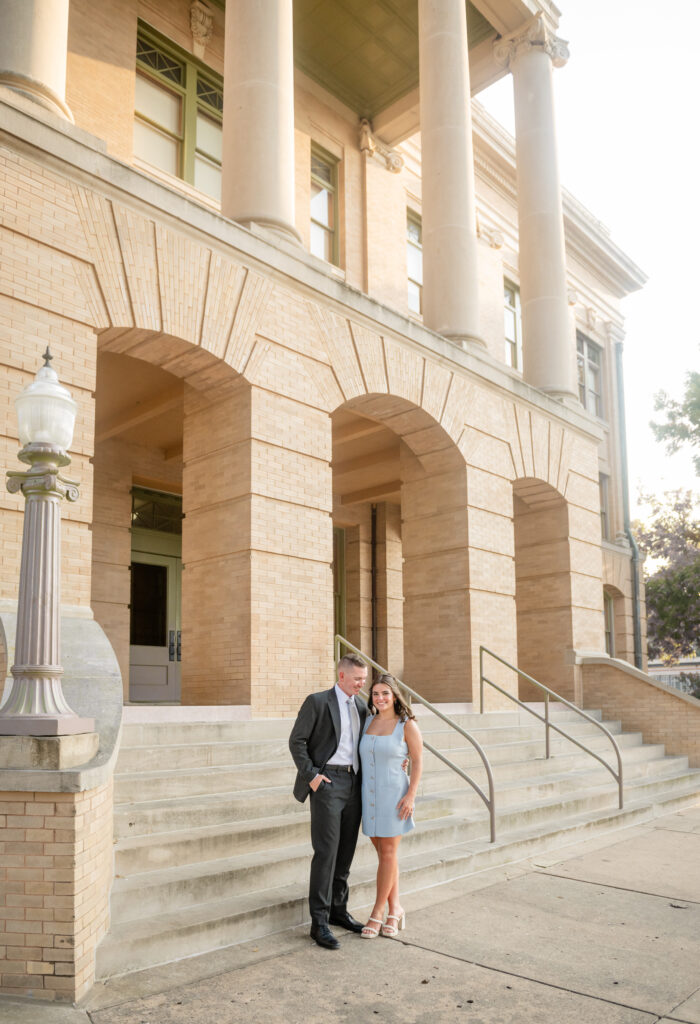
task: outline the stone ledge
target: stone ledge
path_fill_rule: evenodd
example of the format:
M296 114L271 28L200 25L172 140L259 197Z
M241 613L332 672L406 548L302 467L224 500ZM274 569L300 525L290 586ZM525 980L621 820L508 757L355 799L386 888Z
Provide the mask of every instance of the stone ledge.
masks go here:
M97 753L99 745L99 735L95 732L62 736L0 736L0 770L62 770L76 767L92 760Z

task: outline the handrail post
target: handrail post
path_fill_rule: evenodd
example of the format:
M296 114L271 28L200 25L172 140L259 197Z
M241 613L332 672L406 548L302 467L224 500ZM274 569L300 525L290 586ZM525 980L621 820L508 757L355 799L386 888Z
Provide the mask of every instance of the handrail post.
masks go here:
M484 677L483 664L484 650L483 646L480 646L479 652L480 662L479 660L480 668L480 714L483 714L484 708Z
M480 647L481 681L487 683L529 713L545 724L545 735L546 757L550 758L550 738L549 734L551 729L571 742L598 761L613 777L617 781L619 790L619 808L623 810L624 796L623 767L619 745L612 734L603 724L581 709L500 656L486 647ZM551 723L549 705L550 697L552 697L601 730L610 741L617 759L618 770L616 773L611 765L591 749L558 726ZM483 652L517 673L518 677L526 679L545 694L545 711L544 716L513 695L483 674Z

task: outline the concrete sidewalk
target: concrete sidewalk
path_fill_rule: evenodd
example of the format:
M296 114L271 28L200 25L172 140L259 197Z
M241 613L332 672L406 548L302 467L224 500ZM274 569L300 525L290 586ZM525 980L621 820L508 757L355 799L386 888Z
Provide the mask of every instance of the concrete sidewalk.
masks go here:
M310 942L307 929L299 929L98 985L80 1008L1 1001L2 1024L317 1024L382 1021L386 1024L414 1024L462 1021L472 1024L700 1024L700 806L504 869L499 869L405 898L407 929L398 940L376 939L373 943L335 929L342 941L340 952L323 951Z

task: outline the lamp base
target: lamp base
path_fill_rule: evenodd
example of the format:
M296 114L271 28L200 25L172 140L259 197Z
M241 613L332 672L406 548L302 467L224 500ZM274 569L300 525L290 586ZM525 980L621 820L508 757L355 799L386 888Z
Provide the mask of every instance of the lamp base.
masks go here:
M91 718L82 718L75 715L38 715L28 714L14 715L10 714L4 715L0 710L0 736L51 736L72 735L84 733L91 733L95 731L95 720Z

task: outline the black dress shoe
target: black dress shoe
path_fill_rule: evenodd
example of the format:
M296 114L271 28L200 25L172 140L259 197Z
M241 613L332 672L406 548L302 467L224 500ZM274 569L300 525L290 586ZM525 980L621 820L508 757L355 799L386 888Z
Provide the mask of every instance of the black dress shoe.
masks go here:
M334 950L340 948L340 944L331 931L327 924L324 923L320 924L312 924L310 935L313 940L321 947Z
M363 924L352 917L346 910L335 914L331 914L329 919L330 923L341 927L349 931L357 933L362 933Z

